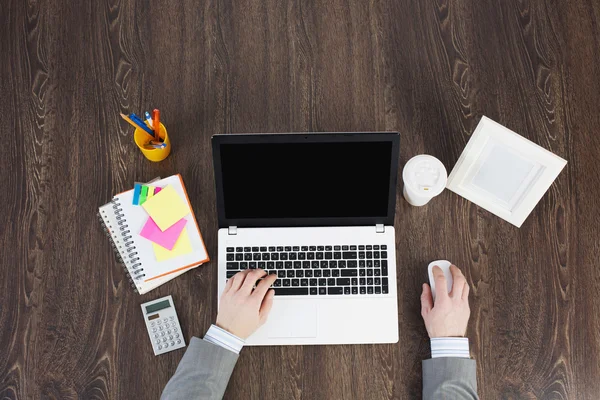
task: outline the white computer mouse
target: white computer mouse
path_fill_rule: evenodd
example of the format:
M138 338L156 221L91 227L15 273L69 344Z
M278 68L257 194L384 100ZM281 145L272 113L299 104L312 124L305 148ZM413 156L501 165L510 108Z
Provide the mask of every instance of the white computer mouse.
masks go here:
M441 268L444 273L446 279L447 285L447 289L448 294L451 291L453 283L453 278L450 269L452 263L446 260L438 260L432 262L428 265L428 269L429 281L432 293L433 300L435 301L436 296L436 292L435 281L433 275L432 268L436 265Z

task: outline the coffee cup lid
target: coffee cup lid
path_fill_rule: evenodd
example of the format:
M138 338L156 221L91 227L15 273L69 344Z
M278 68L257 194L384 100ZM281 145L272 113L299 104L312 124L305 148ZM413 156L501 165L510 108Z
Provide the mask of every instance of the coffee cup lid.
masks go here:
M434 157L429 155L417 155L409 160L406 164L403 170L403 180L405 185L409 186L411 190L425 197L433 197L439 195L445 188L447 181L447 171L441 161Z

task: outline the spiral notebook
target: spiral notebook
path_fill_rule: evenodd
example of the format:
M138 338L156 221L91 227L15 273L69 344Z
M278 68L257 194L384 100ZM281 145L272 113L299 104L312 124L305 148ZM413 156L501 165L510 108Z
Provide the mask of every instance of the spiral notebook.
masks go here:
M133 288L140 294L144 294L189 270L196 267L209 260L208 255L182 180L181 175L175 175L167 178L152 182L153 187L173 187L175 191L187 204L189 212L185 218L187 222L185 226L186 244L192 247L190 251L172 258L168 258L163 261L158 260L152 242L139 235L147 220L149 216L142 206L134 204L134 189L115 195L111 202L99 208L99 215L119 261L123 264Z

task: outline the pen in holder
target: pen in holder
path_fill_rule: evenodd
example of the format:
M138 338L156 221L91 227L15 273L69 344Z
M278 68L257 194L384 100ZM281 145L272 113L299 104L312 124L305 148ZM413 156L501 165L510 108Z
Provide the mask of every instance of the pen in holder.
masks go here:
M165 146L162 148L153 148L149 147L149 142L153 139L147 132L140 128L136 128L134 135L134 141L140 150L147 159L154 162L158 162L163 160L170 154L171 146L167 131L164 125L160 122L159 136L162 140Z

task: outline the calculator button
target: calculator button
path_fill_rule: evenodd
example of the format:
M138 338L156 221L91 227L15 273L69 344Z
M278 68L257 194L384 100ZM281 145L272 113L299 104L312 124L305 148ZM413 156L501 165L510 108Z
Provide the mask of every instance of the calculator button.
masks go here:
M160 339L156 339L155 342L156 344L160 344L161 343Z
M174 338L178 338L181 336L177 333L176 332L174 336L176 337Z
M171 316L170 319L172 322L174 320L174 316Z
M158 350L161 350L162 349L162 345L158 345L157 349L158 347Z
M158 319L157 324L160 325L161 323L160 319L159 321Z
M173 340L173 335L171 335L170 337L169 335L169 340Z
M164 345L164 348L166 348L170 345L168 343L164 343L163 347Z
M159 334L155 334L154 337L157 338L159 337Z
M177 344L181 344L181 340L178 339L177 342Z
M167 340L166 336L165 338L164 336L162 339L163 342L166 342Z
M169 321L167 320L169 319L165 318L164 317L163 322L167 323Z
M173 332L176 332L178 330L177 327L173 327Z
M163 327L161 326L159 326L159 330L162 331L163 329Z
M175 344L175 342L173 341L169 343L171 344L169 345L174 346Z
M167 334L171 334L172 333L170 329L169 331L168 329Z
M160 332L161 337L162 336L165 336L165 332Z
M153 332L157 332L157 328L153 328L152 330Z
M172 322L172 326L175 327L176 325L176 323L174 322Z
M153 320L151 323L152 328L153 327L155 326L155 322Z

